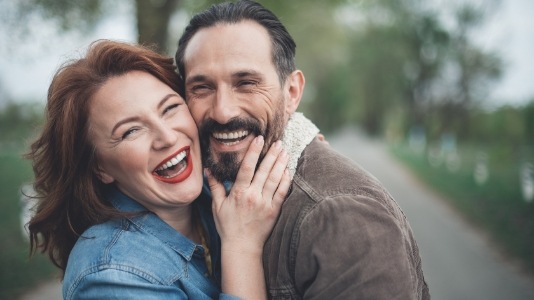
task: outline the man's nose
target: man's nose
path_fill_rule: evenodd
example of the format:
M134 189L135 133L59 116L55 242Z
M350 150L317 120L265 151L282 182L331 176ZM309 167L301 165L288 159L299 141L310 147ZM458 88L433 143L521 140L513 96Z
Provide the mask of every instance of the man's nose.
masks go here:
M219 88L217 91L215 100L212 107L211 118L221 124L226 124L232 119L238 116L239 114L238 100L235 95L231 88Z

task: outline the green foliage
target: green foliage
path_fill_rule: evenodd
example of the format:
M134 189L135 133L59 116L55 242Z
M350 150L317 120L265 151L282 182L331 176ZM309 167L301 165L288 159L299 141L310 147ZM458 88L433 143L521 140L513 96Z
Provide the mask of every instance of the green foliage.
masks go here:
M0 138L0 152L7 147L14 148L19 148L27 142L27 140L42 122L43 110L43 105L36 103L8 103L0 112Z
M523 118L525 121L524 132L525 136L525 140L527 140L529 145L534 145L534 99L532 99L529 104L527 104L523 110Z
M331 132L340 126L340 124L348 123L351 119L351 115L355 110L354 103L346 101L350 93L349 81L347 79L347 71L345 66L340 66L323 75L327 78L317 82L321 85L314 87L315 94L311 103L306 103L300 106L315 123L324 133Z
M484 100L492 81L499 78L502 66L497 55L479 50L469 38L474 29L482 25L489 10L482 9L491 6L492 2L476 7L471 4L452 4L446 5L452 26L443 25L442 10L420 0L373 0L355 1L347 0L325 1L316 0L304 1L273 0L260 2L277 14L297 42L297 64L305 73L308 84L316 93L304 96L308 102L303 104L302 111L314 114L314 121L325 126L327 130L348 122L361 124L370 133L377 135L385 133L388 112L393 107L402 107L404 132L414 125L430 126L438 134L449 131L468 135L472 124L470 110ZM26 0L8 5L4 3L3 7L15 7L20 14L13 18L15 28L24 28L19 24L32 24L31 17L36 14L47 20L55 21L63 30L72 31L93 28L100 19L119 7L117 3L104 1ZM175 49L167 49L169 19L178 11L185 11L190 15L221 1L211 0L169 0L157 1L133 0L128 2L136 16L140 42L159 45L162 52L173 53ZM317 114L321 105L327 109L328 114ZM174 48L175 42L170 42L170 48Z
M29 162L22 160L18 154L7 154L0 152L0 189L2 192L0 195L0 239L3 241L0 244L0 265L2 266L0 274L0 299L13 299L25 292L34 287L45 278L51 278L57 275L55 268L47 258L41 255L36 255L30 261L29 254L29 242L23 237L22 226L20 217L22 210L22 204L20 200L21 194L21 186L26 183L32 180L32 174Z
M22 155L26 150L29 137L33 134L38 124L42 123L42 105L30 103L17 104L9 102L0 112L0 171L0 192L0 238L2 242L0 246L0 265L2 266L0 276L0 299L13 299L32 288L45 278L53 278L56 270L48 259L40 254L29 260L29 243L23 234L21 219L21 214L23 210L23 203L21 199L21 187L31 181L33 177L30 162L22 159Z
M388 110L400 104L403 99L403 91L407 83L403 71L406 55L406 49L402 44L397 29L389 27L371 27L352 41L351 46L352 51L349 63L351 72L348 76L350 89L348 98L356 103L357 111L354 115L355 119L359 121L367 132L373 135L383 134L384 118ZM346 107L355 107L349 103L345 103Z
M478 111L473 114L471 134L468 139L486 144L505 144L514 147L518 147L524 144L530 145L534 144L534 139L528 135L533 131L529 131L529 126L532 126L532 111L533 103L523 108L519 107L505 106L499 108L493 111Z

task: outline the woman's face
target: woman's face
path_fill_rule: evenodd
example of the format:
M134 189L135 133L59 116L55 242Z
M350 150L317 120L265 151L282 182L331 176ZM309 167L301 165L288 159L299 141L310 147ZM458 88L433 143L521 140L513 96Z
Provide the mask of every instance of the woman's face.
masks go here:
M105 184L114 183L124 193L158 215L168 213L170 208L175 208L189 204L200 194L203 182L198 131L194 121L183 98L169 87L147 72L133 71L124 75L113 77L106 82L91 99L89 116L90 140L95 147L99 164L99 177Z

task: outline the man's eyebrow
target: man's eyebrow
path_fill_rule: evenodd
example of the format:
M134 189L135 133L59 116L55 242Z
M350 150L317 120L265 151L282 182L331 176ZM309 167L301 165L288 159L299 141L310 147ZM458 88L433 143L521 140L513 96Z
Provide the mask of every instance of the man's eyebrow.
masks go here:
M232 77L237 78L253 77L258 78L263 78L263 75L259 72L255 70L251 69L249 70L243 70L236 72L232 74Z
M206 75L195 75L187 78L185 84L186 82L186 85L192 84L198 82L204 82L208 80Z
M235 72L230 75L234 78L239 79L243 78L252 77L259 79L262 79L263 77L262 73L256 70L252 69L249 69L245 70L240 70ZM189 76L186 80L185 85L189 85L200 82L205 82L209 81L209 77L205 75L200 74L198 75Z

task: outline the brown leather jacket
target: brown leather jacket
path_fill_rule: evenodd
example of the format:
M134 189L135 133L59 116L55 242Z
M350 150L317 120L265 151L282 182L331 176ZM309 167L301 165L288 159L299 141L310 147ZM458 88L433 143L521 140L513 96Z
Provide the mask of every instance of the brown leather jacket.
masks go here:
M332 150L328 145L315 139L305 149L301 155L289 195L285 202L279 219L264 249L264 265L268 291L270 299L430 299L428 288L424 280L418 248L411 229L402 211L392 197L375 178L353 162Z

